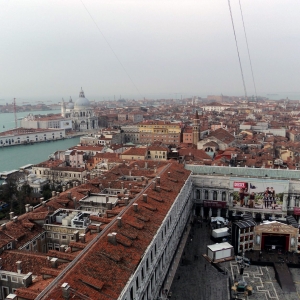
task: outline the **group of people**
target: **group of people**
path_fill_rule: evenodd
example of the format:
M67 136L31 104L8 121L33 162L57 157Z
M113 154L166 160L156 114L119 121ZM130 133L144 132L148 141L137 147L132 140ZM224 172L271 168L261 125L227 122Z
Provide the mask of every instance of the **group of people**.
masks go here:
M241 188L239 192L240 204L241 207L246 206L244 207L254 208L255 197L255 193L253 192L249 193L247 188ZM263 194L263 199L265 209L266 208L270 208L275 209L276 205L276 198L275 191L272 186L270 189L268 186Z
M254 208L255 192L249 193L247 188L241 188L239 194L240 201L240 205L241 207L246 206L244 207Z
M272 207L270 208L275 209L276 204L275 191L272 186L269 190L269 187L267 187L265 193L264 191L264 196L263 201L264 199L264 204L265 208L267 208Z

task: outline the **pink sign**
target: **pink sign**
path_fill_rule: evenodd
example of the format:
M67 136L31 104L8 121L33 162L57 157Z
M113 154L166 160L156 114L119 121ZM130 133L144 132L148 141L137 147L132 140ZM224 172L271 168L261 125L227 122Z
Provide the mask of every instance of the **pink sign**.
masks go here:
M235 181L233 187L236 188L240 189L241 188L247 188L248 187L248 183L244 182L239 182Z
M300 215L300 207L294 207L294 215Z

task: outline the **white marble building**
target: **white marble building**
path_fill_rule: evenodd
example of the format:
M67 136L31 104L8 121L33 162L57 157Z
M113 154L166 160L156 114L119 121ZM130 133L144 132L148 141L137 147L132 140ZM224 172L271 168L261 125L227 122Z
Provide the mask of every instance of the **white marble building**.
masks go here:
M67 103L63 101L61 107L61 115L68 120L72 120L72 126L73 130L85 131L98 129L98 118L95 114L93 109L90 104L90 101L86 98L82 88L79 94L79 98L73 103L72 99Z

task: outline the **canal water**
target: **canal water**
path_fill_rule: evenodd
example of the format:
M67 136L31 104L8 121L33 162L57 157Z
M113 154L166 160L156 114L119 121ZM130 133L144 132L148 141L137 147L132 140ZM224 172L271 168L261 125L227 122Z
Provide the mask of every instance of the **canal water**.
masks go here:
M7 147L0 147L0 172L13 170L18 168L27 164L35 164L39 163L48 159L49 155L53 153L58 150L65 150L75 145L79 144L80 138L78 137L68 139L48 142L44 142L31 145L19 145ZM14 113L0 113L0 133L10 129L15 128L14 117ZM58 113L61 111L37 111L31 112L34 114L41 114ZM17 113L17 118L19 119L24 117L28 115L28 112ZM20 126L20 121L18 120L18 126Z
M36 164L43 161L47 160L50 154L51 154L58 150L65 150L80 143L80 137L75 137L69 139L47 142L43 142L31 145L32 144L24 145L19 145L7 147L0 147L0 172L13 170L18 168L27 164Z

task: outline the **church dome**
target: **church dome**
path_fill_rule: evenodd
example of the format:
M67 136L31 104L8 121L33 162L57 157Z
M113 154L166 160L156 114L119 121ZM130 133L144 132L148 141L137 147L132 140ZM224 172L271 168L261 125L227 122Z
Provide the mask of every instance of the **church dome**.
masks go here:
M74 102L73 104L72 99L70 96L70 99L66 106L67 109L74 109Z
M86 98L85 97L84 93L81 87L81 90L79 94L79 98L75 101L75 110L76 108L83 109L81 108L86 108L90 107L90 103L88 99Z

